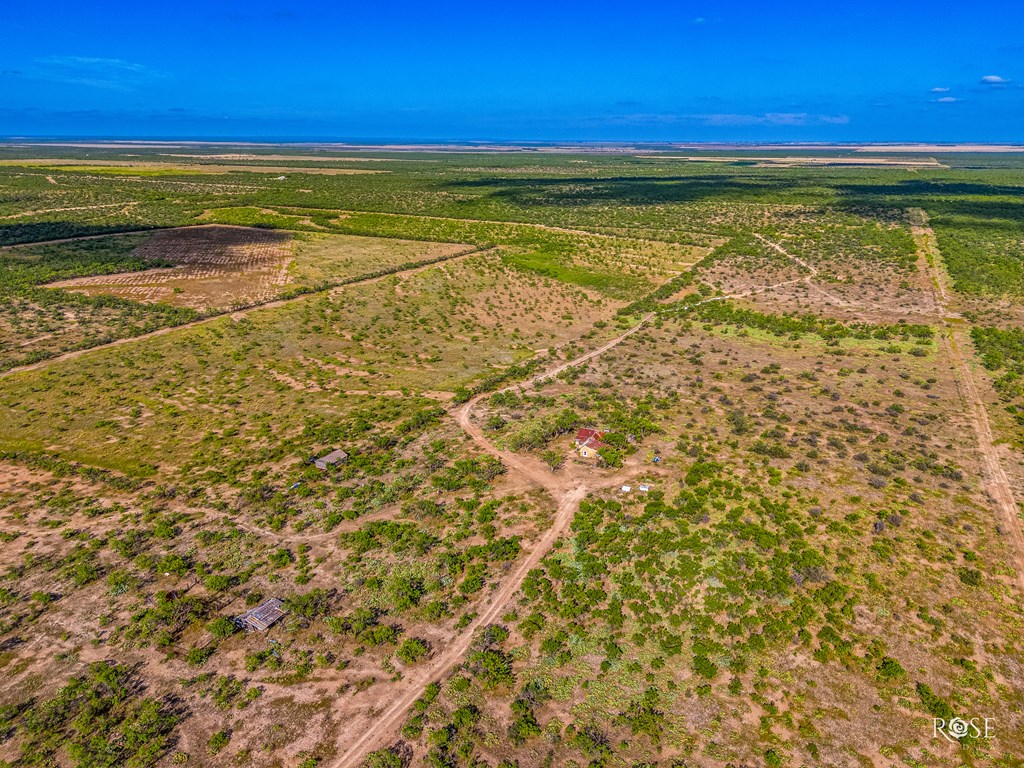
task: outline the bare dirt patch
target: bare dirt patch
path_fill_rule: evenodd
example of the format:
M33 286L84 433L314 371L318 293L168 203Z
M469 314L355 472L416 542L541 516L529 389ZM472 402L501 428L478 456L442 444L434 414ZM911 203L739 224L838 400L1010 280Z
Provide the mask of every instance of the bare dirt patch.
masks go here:
M135 250L138 255L155 262L172 261L178 266L143 271L72 279L51 284L56 287L88 294L108 294L146 303L161 302L201 310L220 309L268 301L288 282L288 265L291 261L292 235L280 232L227 226L206 226L160 231Z

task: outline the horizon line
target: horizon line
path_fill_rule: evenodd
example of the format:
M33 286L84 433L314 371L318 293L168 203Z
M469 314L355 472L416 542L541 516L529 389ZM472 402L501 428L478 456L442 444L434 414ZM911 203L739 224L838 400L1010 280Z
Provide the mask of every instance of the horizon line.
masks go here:
M78 134L0 135L0 145L27 144L31 145L80 146L86 142L114 147L128 145L145 146L204 145L326 147L403 150L408 151L425 148L507 149L522 148L608 148L625 149L636 148L645 150L693 148L698 149L762 148L823 149L899 148L906 152L966 149L982 152L1024 152L1024 143L979 140L973 141L885 140L843 141L774 140L770 141L746 140L624 140L578 139L522 139L375 137L344 138L332 137L293 137L171 136L165 135L121 136Z

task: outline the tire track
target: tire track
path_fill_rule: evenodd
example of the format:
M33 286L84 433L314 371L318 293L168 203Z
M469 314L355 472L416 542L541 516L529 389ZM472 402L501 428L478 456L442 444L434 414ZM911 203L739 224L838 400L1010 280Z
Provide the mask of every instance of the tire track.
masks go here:
M960 398L967 407L970 420L976 434L987 493L1012 542L1010 548L1018 587L1024 592L1024 533L1020 516L1020 508L1007 475L1000 460L985 403L974 377L969 357L963 350L970 349L971 342L964 332L966 325L960 315L949 307L948 275L941 261L941 256L933 230L929 226L926 211L912 208L910 213L914 221L913 232L918 245L919 267L928 271L936 309L943 317L943 331L940 335L940 344L951 363Z

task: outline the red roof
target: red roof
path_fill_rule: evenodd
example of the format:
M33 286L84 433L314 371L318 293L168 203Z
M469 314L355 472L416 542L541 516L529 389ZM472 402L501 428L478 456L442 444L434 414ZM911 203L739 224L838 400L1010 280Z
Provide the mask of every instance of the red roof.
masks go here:
M586 428L582 428L576 433L575 441L578 447L588 447L599 450L607 445L601 441L604 435L602 431Z

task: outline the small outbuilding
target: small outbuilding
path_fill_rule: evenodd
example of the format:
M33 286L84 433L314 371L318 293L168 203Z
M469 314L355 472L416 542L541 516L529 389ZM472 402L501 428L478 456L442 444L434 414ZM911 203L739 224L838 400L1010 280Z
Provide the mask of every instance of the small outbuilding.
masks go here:
M330 466L334 466L347 460L348 454L344 451L340 449L336 449L325 455L314 460L314 464L318 469L325 470Z
M256 631L266 631L284 616L286 612L282 601L277 598L271 598L260 605L247 611L235 619L236 623L247 632Z

